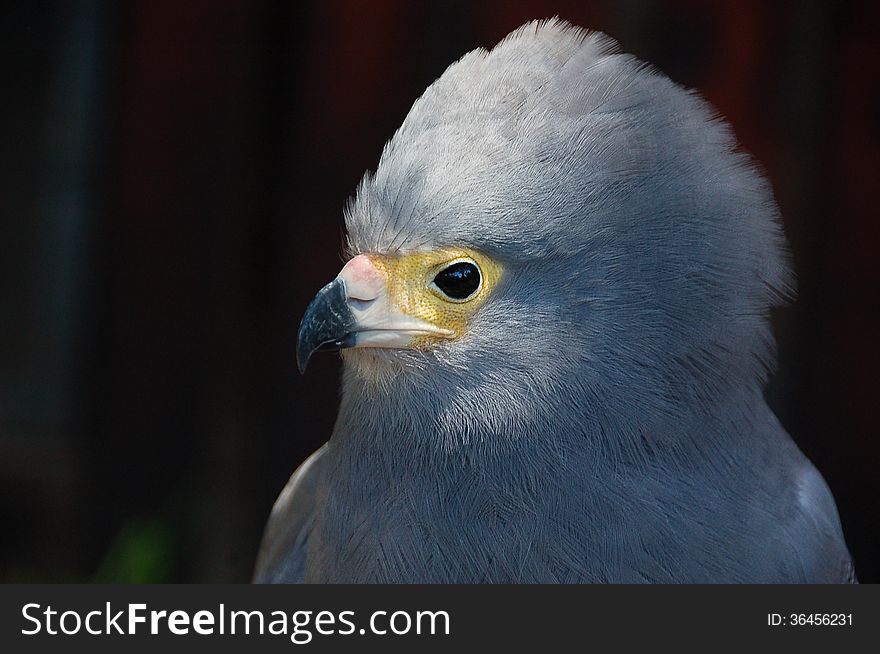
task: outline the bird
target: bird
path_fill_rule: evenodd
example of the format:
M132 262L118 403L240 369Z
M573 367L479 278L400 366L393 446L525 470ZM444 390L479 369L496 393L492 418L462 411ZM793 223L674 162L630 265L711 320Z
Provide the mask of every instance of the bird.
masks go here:
M296 339L301 372L316 351L338 352L342 359L341 401L329 440L296 470L271 509L252 580L261 583L841 583L856 581L833 495L820 473L795 444L763 397L777 354L768 312L794 297L794 280L777 204L760 165L739 147L730 126L704 99L619 47L610 37L555 18L526 23L489 50L476 48L455 62L418 98L345 208L347 263L306 308Z

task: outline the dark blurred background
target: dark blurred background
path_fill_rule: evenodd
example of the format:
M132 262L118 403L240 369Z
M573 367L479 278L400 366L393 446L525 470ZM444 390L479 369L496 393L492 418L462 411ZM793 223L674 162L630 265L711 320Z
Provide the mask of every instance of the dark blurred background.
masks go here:
M376 165L381 148L423 89L468 49L491 45L527 19L559 15L581 25L605 31L679 82L700 89L731 121L740 140L766 167L781 206L799 280L799 300L776 316L781 365L767 396L793 437L824 474L837 498L845 533L863 581L880 581L878 383L880 320L877 261L880 244L876 193L880 160L880 2L727 0L598 0L586 2L428 1L85 1L3 4L0 64L4 134L0 168L0 581L247 581L271 503L295 466L329 436L336 411L338 359L318 356L303 379L294 364L294 328L308 300L341 266L342 207L364 171Z

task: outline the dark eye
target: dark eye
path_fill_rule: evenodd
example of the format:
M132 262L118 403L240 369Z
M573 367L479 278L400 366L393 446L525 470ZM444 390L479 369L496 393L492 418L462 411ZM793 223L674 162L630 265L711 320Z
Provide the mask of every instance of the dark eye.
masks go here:
M480 269L471 261L462 261L453 264L440 271L433 280L433 284L446 296L454 300L464 300L470 297L480 288L481 280Z

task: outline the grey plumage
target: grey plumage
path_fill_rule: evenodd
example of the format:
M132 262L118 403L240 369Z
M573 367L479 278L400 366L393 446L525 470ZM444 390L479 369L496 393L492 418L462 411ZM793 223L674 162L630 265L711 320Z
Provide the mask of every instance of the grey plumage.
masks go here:
M366 175L345 215L351 254L409 252L460 244L487 253L505 264L504 281L473 318L465 336L427 350L357 349L343 351L342 401L332 437L294 476L273 510L257 564L255 581L444 582L847 582L852 570L832 496L820 475L796 447L763 400L762 390L775 356L767 312L791 294L791 279L772 191L748 156L736 150L730 130L699 97L629 55L619 54L609 38L553 20L526 24L489 52L476 49L454 64L421 96L384 150L375 174Z

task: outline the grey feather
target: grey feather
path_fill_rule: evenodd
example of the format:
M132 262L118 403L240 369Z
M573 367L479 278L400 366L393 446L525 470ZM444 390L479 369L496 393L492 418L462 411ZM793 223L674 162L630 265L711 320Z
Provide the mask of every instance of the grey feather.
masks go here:
M322 458L327 446L323 445L297 468L273 506L257 558L254 582L265 583L304 580L306 547L309 532L312 527L317 486L321 478Z
M619 54L611 39L554 20L526 24L489 52L476 49L454 64L423 94L385 148L376 172L366 175L345 215L351 252L407 252L452 245L479 248L505 263L503 283L474 318L466 336L429 350L351 350L344 352L342 403L333 434L316 463L296 473L272 513L257 568L258 581L367 582L844 582L853 571L830 490L765 405L762 390L776 354L767 312L792 294L791 277L772 191L751 159L737 149L729 128L702 99L629 55Z

